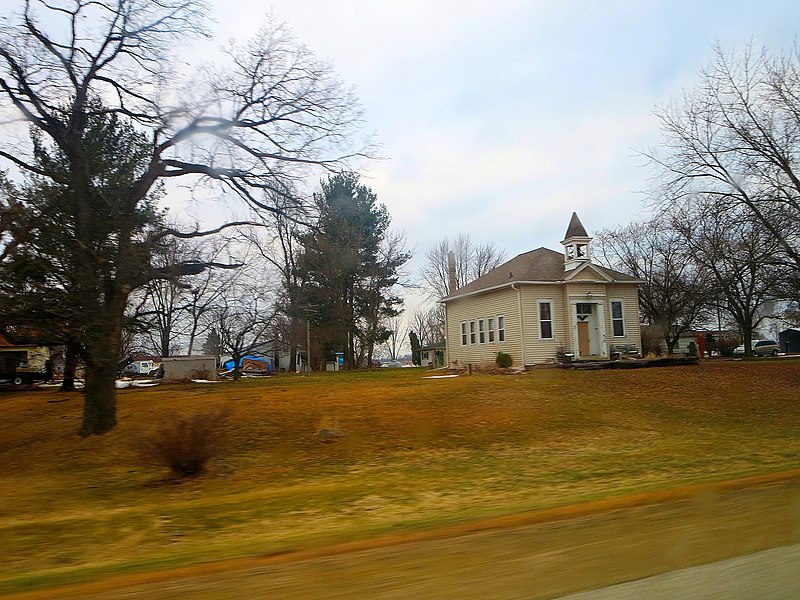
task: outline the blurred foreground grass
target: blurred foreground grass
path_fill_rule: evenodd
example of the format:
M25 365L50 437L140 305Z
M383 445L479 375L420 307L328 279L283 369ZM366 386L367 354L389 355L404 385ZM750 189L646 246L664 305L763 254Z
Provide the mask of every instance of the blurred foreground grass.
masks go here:
M414 369L278 377L234 383L173 385L121 391L118 400L119 427L108 435L82 440L77 435L82 397L51 391L0 393L2 413L0 447L0 543L6 559L0 564L0 593L61 584L109 574L145 570L209 560L314 547L376 535L680 485L800 467L800 360L703 363L698 367L582 372L542 369L523 375L425 379L426 371ZM134 447L144 433L174 416L224 408L233 410L222 451L202 477L179 481L140 463ZM318 431L336 428L333 442Z

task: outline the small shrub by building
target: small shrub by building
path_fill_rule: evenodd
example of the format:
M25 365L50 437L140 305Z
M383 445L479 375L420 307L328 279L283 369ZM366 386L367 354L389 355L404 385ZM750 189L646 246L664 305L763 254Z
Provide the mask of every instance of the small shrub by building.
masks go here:
M511 355L503 351L497 353L496 362L497 366L501 368L510 368L513 364L513 359Z

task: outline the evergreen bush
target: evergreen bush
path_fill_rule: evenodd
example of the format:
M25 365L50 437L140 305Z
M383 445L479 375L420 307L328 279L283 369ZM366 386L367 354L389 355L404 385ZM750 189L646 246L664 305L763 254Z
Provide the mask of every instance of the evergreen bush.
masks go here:
M497 366L501 368L508 368L512 366L513 362L512 355L502 351L497 353L496 362Z

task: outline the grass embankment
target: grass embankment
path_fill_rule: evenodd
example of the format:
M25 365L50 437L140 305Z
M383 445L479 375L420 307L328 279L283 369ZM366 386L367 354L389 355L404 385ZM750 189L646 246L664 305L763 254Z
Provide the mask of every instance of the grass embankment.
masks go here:
M0 593L66 583L113 573L129 572L209 560L314 547L390 532L407 532L431 526L680 485L800 467L800 361L782 359L645 370L577 372L545 369L518 376L476 376L453 379L425 379L418 369L280 377L234 383L181 385L122 391L119 395L119 427L108 435L82 440L77 437L82 398L57 392L19 392L0 395L3 416L0 443L0 542L5 558L0 567ZM142 434L175 414L213 410L227 406L233 410L222 456L212 461L207 475L177 483L139 462L134 446ZM343 437L325 444L317 433L322 428L340 429Z

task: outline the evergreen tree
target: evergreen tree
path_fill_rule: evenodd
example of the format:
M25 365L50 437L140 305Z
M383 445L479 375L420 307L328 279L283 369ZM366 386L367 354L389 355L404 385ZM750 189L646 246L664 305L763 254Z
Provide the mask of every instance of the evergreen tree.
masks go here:
M43 343L63 343L76 349L86 366L86 398L81 434L101 433L115 426L115 380L124 325L123 316L130 292L152 278L172 276L167 271L155 272L150 265L150 255L158 240L150 235L162 224L161 213L153 207L159 192L158 186L143 202L127 202L126 191L147 166L147 140L128 123L116 116L97 111L85 124L81 139L83 174L75 176L75 161L57 147L45 145L38 134L33 136L35 162L48 177L29 177L25 185L16 190L16 202L23 207L13 220L14 244L0 265L0 327L20 338Z
M412 352L412 364L415 366L421 366L421 355L420 351L421 347L418 335L412 330L409 334L410 343Z
M298 264L303 285L303 302L315 324L326 352L343 351L345 369L352 369L371 360L375 343L384 341L388 333L382 325L384 317L398 314L403 301L391 292L399 280L399 270L411 256L387 234L390 218L385 206L377 204L377 195L369 188L359 183L358 176L352 173L339 173L321 182L321 191L313 196L320 216L316 227L300 237L303 248Z
M221 337L216 328L211 328L202 347L203 354L209 356L219 356L221 353Z

